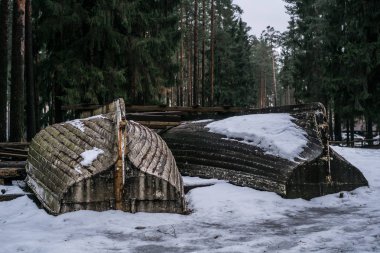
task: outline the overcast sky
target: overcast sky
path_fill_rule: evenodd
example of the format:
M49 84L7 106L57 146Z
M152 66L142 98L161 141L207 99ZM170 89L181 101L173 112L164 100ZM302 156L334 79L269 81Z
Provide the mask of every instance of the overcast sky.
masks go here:
M242 18L252 29L250 33L259 37L261 33L268 25L273 26L277 30L281 32L285 31L287 27L289 19L289 15L285 13L285 3L281 0L233 0L234 4L238 5L242 8L244 12Z

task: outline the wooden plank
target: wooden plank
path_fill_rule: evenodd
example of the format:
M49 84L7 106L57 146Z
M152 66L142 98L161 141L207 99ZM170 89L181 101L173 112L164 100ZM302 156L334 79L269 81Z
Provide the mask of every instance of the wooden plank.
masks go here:
M236 107L223 106L225 107L177 107L155 106L140 106L132 105L130 106L126 106L126 111L127 113L136 112L167 112L174 111L183 112L194 113L201 112L205 113L226 112L241 112L247 109L244 108Z
M10 152L6 152L2 151L4 152L0 152L0 156L12 157L19 158L25 158L25 159L27 158L27 154L18 154Z
M28 147L30 143L28 142L0 142L0 147Z
M126 117L127 120L142 121L152 121L171 122L179 122L181 121L181 117L178 115L166 115L162 114L158 115L147 114L143 113L144 114L138 113L136 114L127 114Z
M180 122L169 122L151 121L136 121L136 122L149 128L158 129L162 129L168 127L174 127L180 125Z
M195 106L193 107L179 107L157 106L146 106L130 105L126 105L126 113L139 112L167 112L174 111L192 113L251 113L255 114L262 113L273 113L290 112L294 113L298 112L311 111L323 108L320 103L310 103L312 104L295 105L281 106L277 107L259 108L237 107L230 106L206 107Z
M170 107L166 105L150 105L146 106L136 105L126 105L126 113L147 112L171 112L175 111L179 112L196 113L239 113L243 112L258 113L270 113L290 111L293 112L308 110L313 110L320 106L318 103L311 103L313 104L297 105L292 105L276 107L263 108L257 109L259 108L234 107L229 105L214 107L202 107L198 106L188 107ZM104 113L112 110L112 108L106 108L105 106L93 104L76 104L74 105L65 105L60 108L63 110L69 110L88 111L91 115L95 115L98 113ZM112 107L113 103L107 105Z
M26 172L25 168L14 168L10 167L12 168L0 168L0 179L5 179L20 180L24 180L26 176Z
M0 161L0 168L8 167L19 168L24 168L26 164L26 161Z
M8 152L12 151L12 152L24 154L28 152L29 151L25 148L21 148L5 147L0 147L0 150L3 151Z
M101 107L102 107L102 105L94 104L74 104L72 105L65 105L61 106L61 110L65 111L72 110L84 111L85 110L95 110Z

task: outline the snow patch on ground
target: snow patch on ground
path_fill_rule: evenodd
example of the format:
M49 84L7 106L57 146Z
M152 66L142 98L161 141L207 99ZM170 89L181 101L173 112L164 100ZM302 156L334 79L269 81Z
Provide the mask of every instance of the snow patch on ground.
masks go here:
M84 151L79 155L84 159L79 163L83 166L90 166L94 160L96 160L99 155L104 153L104 151L103 150L96 147L92 148L94 149Z
M369 181L370 187L362 187L350 192L344 192L341 199L337 193L307 201L300 199L283 199L274 193L254 190L249 188L235 186L223 181L218 181L212 186L193 189L186 196L192 211L190 215L140 213L132 214L119 211L96 212L92 211L79 211L56 216L49 215L43 210L38 208L27 196L8 202L0 202L0 252L56 253L61 252L75 253L94 252L150 252L161 253L194 252L208 253L213 252L331 252L380 252L380 150L355 149L332 147L339 153L360 169ZM204 181L202 179L185 177L184 181L188 183Z
M266 154L269 154L293 161L295 157L299 157L307 143L306 133L293 122L294 118L286 113L276 113L274 114L256 114L232 117L210 123L206 127L210 129L210 132L221 134L227 136L227 138L235 138L242 139L241 142L259 147L266 151Z
M4 194L2 193L3 191L4 193L5 194L21 194L25 193L23 191L20 187L14 186L0 185L0 195ZM23 185L26 185L23 183L22 181Z

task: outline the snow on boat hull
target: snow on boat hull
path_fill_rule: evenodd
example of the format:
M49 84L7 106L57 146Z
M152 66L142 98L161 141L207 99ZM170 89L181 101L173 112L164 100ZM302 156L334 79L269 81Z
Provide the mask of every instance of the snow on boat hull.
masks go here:
M175 156L179 168L182 174L186 175L227 180L234 184L267 191L273 191L286 198L302 198L309 199L314 197L345 190L352 190L358 187L368 185L367 181L359 170L329 148L327 141L328 137L325 108L319 102L314 104L269 108L250 112L259 114L268 113L288 113L295 119L294 123L306 132L307 144L298 158L292 161L278 156L268 154L258 146L229 139L224 135L213 133L206 127L207 123L202 121L183 124L168 131L162 135Z
M130 212L163 212L182 213L186 210L182 178L178 170L172 154L164 142L157 134L137 123L130 121L125 121L125 126L121 132L121 118L116 109L119 106L119 112L125 112L123 100L119 100L104 108L103 115L86 119L67 122L50 126L38 133L31 143L29 150L27 165L27 184L31 188L46 210L53 214L58 214L78 210L91 210L102 211L112 209L118 209ZM116 188L121 181L121 189ZM122 177L116 180L118 174ZM120 198L116 197L120 192ZM123 159L119 159L122 154Z

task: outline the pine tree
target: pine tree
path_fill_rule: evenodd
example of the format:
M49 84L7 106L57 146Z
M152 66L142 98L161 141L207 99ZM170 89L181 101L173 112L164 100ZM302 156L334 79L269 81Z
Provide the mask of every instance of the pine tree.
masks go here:
M307 1L285 0L289 3L288 10L292 16L289 31L285 37L285 45L288 49L287 62L284 69L293 75L293 86L296 90L296 96L302 101L321 101L329 107L330 114L335 116L335 138L340 139L341 122L346 121L347 130L353 139L353 127L355 118L364 115L367 120L369 130L372 120L379 108L372 94L378 94L376 78L372 79L370 73L376 73L376 67L378 63L379 38L379 1L316 1Z
M60 118L60 104L93 103L107 103L117 97L123 96L129 103L137 103L142 104L156 101L160 87L173 86L175 82L174 75L178 69L175 59L175 52L180 36L177 28L178 20L177 7L180 1L145 1L141 0L125 1L104 1L106 0L65 2L54 0L36 0L35 22L37 28L39 68L38 82L44 91L53 91L41 95L44 99L55 111L56 119Z

